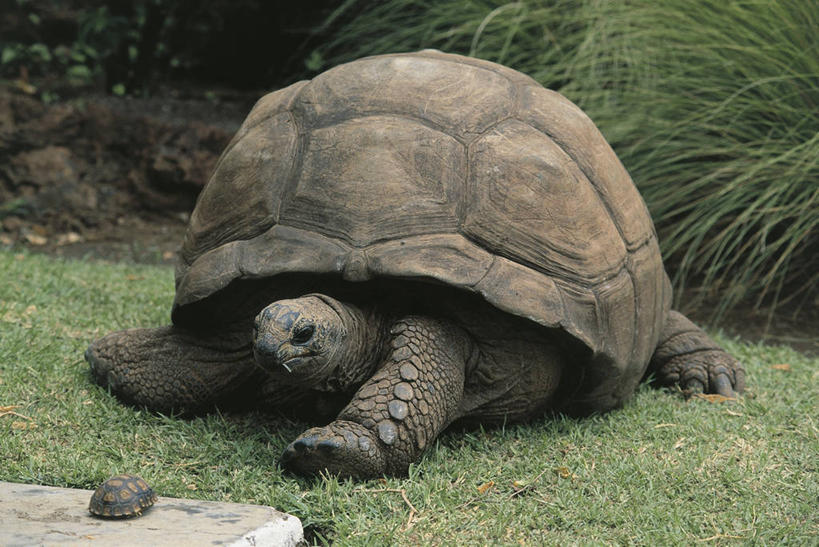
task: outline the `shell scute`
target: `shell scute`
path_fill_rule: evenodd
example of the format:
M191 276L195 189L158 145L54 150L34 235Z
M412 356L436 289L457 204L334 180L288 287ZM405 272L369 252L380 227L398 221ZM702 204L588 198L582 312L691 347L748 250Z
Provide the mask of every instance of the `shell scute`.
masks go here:
M606 140L589 117L579 108L560 94L537 85L521 88L521 107L515 117L546 135L572 159L583 173L591 188L598 192L602 201L629 249L633 249L645 243L654 233L653 224L644 202L626 170Z
M260 234L276 222L281 196L289 179L290 171L296 152L297 131L288 112L283 112L270 117L242 132L242 138L235 138L222 155L208 183L201 192L190 220L183 249L183 259L188 261L228 241L248 239Z
M463 229L466 235L479 242L490 251L527 265L546 274L565 279L591 280L617 272L622 268L626 252L624 244L604 205L576 163L546 135L517 120L508 120L494 128L471 146L469 188L470 206L467 211Z
M294 110L306 129L325 127L350 119L382 114L418 120L442 130L463 142L467 142L513 112L516 104L516 87L509 78L480 66L461 62L457 56L442 57L420 54L375 56L338 66L319 75L306 85L294 103Z
M374 116L355 119L313 131L303 151L300 173L295 177L291 194L285 197L279 222L286 225L314 230L361 248L375 241L423 233L445 233L455 231L459 222L457 210L463 195L463 180L466 167L466 152L464 147L450 136L413 121L386 116Z

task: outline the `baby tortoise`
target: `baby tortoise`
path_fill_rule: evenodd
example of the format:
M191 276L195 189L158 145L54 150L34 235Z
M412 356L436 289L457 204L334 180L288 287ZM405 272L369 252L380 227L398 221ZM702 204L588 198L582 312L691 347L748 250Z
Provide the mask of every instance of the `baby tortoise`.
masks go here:
M122 474L113 476L102 483L96 490L92 496L89 505L89 512L96 516L108 518L124 518L140 516L144 510L152 506L158 499L152 488L139 476L128 474Z

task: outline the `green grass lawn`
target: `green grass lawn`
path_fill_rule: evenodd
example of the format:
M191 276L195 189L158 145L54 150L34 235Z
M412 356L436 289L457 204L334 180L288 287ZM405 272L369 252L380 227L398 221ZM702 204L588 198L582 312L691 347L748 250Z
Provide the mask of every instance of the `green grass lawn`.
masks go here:
M140 473L163 496L268 504L300 517L311 541L359 544L667 544L788 543L816 545L819 540L819 417L819 361L786 348L756 345L718 337L748 368L748 391L740 401L718 404L643 387L623 409L588 419L545 418L526 425L444 434L406 478L362 482L300 479L282 474L277 465L278 455L305 426L281 417L254 413L217 413L192 420L163 416L121 405L104 390L92 384L82 353L90 340L115 329L166 324L174 289L171 268L56 260L43 256L0 251L0 436L0 480L89 489L116 472Z

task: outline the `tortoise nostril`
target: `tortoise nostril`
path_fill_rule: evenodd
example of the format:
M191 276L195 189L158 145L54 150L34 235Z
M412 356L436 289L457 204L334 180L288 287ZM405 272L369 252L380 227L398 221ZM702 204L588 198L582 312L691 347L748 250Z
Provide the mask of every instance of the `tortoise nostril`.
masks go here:
M273 342L272 337L268 334L264 334L256 338L255 339L253 345L256 352L263 355L275 356L279 346Z

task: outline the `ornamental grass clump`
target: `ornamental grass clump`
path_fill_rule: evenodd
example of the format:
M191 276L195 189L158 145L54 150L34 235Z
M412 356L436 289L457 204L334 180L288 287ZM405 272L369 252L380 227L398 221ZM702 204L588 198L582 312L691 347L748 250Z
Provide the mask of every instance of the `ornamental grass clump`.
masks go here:
M689 306L719 297L717 316L742 301L772 310L791 301L796 311L819 299L819 59L819 2L802 0L725 2L667 0L618 2L541 0L528 2L454 1L440 2L395 0L377 3L349 1L342 5L327 24L338 25L337 36L312 56L328 65L369 54L431 47L471 55L506 64L565 94L593 118L626 165L651 209L676 288L688 288Z

